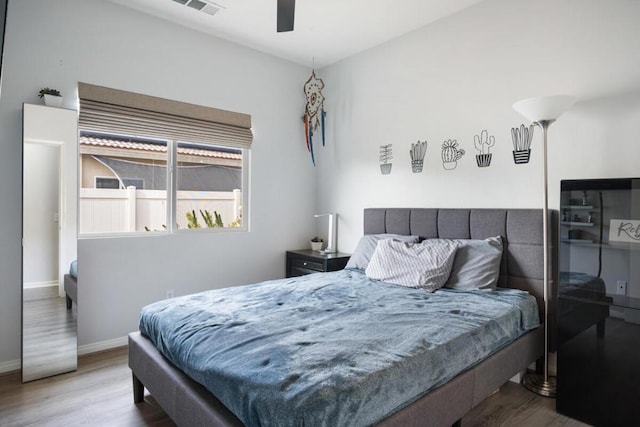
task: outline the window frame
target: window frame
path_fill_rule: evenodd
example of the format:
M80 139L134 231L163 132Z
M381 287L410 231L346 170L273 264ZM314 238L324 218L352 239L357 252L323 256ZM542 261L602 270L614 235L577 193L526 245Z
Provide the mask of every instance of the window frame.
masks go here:
M78 190L78 238L110 238L152 236L165 236L194 233L249 232L250 216L249 196L250 168L250 158L251 148L227 147L236 150L240 150L242 155L241 171L242 219L240 227L231 227L227 226L211 228L207 227L201 228L177 228L177 221L177 174L178 162L177 149L179 143L192 143L188 141L152 137L148 137L102 133L106 136L115 137L150 139L166 142L167 150L166 166L167 170L166 196L166 224L170 224L163 230L137 231L127 232L101 233L82 233L80 227L80 195L82 187L82 178L81 173L79 169ZM83 132L96 133L89 130L79 129L79 137ZM78 149L78 157L79 167L82 154ZM225 147L222 143L217 146Z

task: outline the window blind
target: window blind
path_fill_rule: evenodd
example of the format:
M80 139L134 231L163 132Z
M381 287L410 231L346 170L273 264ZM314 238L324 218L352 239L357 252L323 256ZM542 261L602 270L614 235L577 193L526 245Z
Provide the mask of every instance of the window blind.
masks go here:
M221 145L239 148L250 148L252 142L251 115L228 111L119 90L79 82L78 87L80 105L79 118L79 128L84 130L108 133L119 133L128 135Z

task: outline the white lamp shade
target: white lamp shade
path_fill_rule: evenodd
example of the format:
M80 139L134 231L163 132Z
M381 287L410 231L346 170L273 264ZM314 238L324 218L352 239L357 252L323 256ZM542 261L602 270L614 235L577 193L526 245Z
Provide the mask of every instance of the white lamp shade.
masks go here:
M513 106L514 109L523 116L533 122L536 122L544 120L555 120L575 103L575 98L567 95L557 95L553 96L545 96L526 99L516 102Z

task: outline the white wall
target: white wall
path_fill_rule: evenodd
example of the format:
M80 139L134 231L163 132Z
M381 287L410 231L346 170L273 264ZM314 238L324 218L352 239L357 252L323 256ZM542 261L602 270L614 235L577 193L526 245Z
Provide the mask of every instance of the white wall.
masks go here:
M9 3L2 77L2 96L0 100L0 142L3 152L0 158L0 272L0 368L20 357L20 300L21 110L23 102L40 102L35 95L42 86L57 87L65 96L64 107L76 109L76 85L79 81L235 111L252 114L254 135L250 172L250 211L251 231L247 233L207 233L157 237L88 239L79 240L79 346L86 346L122 337L128 332L137 329L137 316L141 306L164 297L167 289L178 295L205 289L245 283L284 276L284 250L304 246L312 228L315 199L314 169L309 164L300 118L305 106L301 88L310 73L309 69L244 48L102 0L14 0Z
M510 105L527 97L565 93L576 95L581 101L551 126L549 134L549 191L551 208L559 208L559 180L564 179L640 176L640 135L637 131L640 115L640 2L625 0L487 0L455 15L319 71L317 75L325 80L326 107L329 113L327 147L316 154L319 171L318 210L339 212L339 249L352 252L362 231L362 209L366 207L513 207L534 208L542 206L541 132L537 130L532 146L532 160L526 165L514 165L510 129L524 122ZM491 165L486 168L476 167L473 137L485 129L496 138ZM446 139L456 139L467 152L455 170L444 170L440 158L440 145ZM411 173L409 144L427 139L429 143L423 173ZM382 176L378 164L378 146L393 143L393 168L390 175Z

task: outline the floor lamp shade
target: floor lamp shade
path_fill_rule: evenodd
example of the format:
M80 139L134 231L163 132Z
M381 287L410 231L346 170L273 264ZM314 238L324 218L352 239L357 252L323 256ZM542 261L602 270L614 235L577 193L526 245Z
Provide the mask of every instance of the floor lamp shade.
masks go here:
M573 105L575 98L567 95L555 95L553 96L547 96L524 99L513 104L513 108L523 116L533 122L548 121L556 120L560 115Z
M554 121L575 102L573 97L565 95L557 95L525 99L513 104L513 108L523 116L542 128L543 138L542 152L543 168L542 177L543 181L543 268L544 314L544 359L543 374L527 374L523 380L523 384L526 388L543 396L555 398L557 389L555 377L549 376L549 312L550 287L549 274L549 262L548 219L549 215L548 206L547 140L547 133L549 125Z

